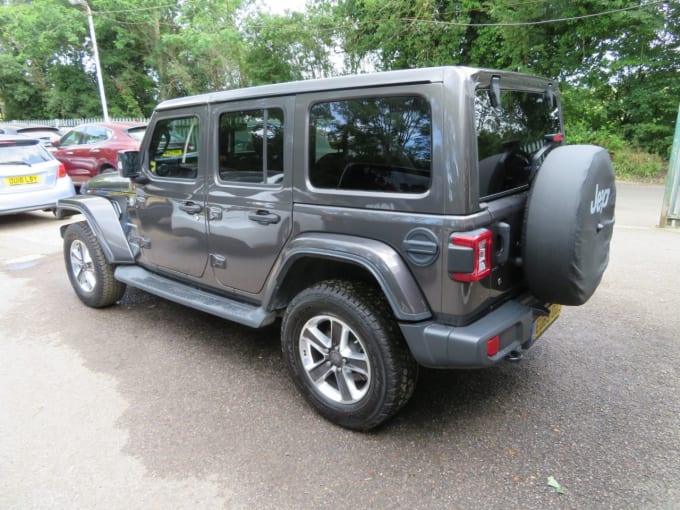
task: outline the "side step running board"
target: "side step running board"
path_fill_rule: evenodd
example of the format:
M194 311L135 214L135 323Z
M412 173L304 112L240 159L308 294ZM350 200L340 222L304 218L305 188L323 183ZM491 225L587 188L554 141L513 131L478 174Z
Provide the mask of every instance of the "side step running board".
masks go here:
M114 275L117 280L131 286L180 304L226 319L254 328L262 327L274 322L277 314L267 311L261 307L247 304L201 290L194 287L151 272L141 267L132 265L121 265L116 268Z

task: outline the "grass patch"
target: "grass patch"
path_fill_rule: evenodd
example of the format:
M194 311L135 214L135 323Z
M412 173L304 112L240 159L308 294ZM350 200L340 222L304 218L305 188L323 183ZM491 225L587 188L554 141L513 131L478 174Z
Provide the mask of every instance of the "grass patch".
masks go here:
M611 153L613 165L617 178L624 180L637 180L655 182L664 180L668 167L668 162L657 155L633 149L621 149Z
M593 144L601 146L608 150L611 156L614 169L618 179L648 182L663 182L668 169L669 162L660 156L643 150L626 140L614 130L606 129L594 130L588 127L583 123L577 123L567 127L567 144Z

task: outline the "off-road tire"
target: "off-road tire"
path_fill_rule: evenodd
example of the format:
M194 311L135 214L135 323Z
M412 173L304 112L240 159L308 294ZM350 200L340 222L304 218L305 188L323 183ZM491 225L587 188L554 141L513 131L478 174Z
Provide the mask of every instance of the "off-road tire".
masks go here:
M320 414L333 423L353 430L367 430L377 427L396 414L408 401L414 390L417 379L418 366L409 351L385 298L378 289L366 284L339 280L329 280L307 288L295 297L289 305L282 322L282 352L292 378L303 395ZM358 338L357 349L365 356L370 376L367 383L361 389L361 397L353 401L330 397L312 381L309 367L305 368L303 330L308 332L307 325L316 321L321 324L328 322L345 326L349 338ZM323 361L332 368L355 377L350 368L332 366L330 361ZM328 381L340 383L339 376L330 375ZM339 357L334 354L336 363ZM327 337L332 340L332 333Z
M110 306L121 299L126 289L126 285L114 279L114 268L107 262L101 247L88 224L83 221L69 225L64 234L64 256L67 273L74 290L82 302L88 306L95 308L100 308Z

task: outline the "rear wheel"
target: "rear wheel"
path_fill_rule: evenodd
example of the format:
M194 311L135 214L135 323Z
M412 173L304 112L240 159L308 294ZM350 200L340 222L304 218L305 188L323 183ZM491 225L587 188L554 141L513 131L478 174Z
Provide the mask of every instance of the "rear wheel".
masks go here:
M418 368L404 341L388 306L380 292L366 285L342 281L326 281L304 290L290 303L282 324L282 349L292 378L304 396L322 416L337 424L351 429L366 430L376 427L391 417L406 404L415 387Z
M64 234L64 253L66 269L73 288L82 302L91 307L99 308L109 306L120 300L126 289L126 285L114 279L113 268L106 260L100 245L86 222L78 222L68 226Z

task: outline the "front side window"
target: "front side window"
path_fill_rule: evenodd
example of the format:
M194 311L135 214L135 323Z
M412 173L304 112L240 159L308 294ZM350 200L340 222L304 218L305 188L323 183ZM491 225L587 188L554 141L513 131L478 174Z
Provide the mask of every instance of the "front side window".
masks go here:
M81 128L77 128L70 131L62 138L60 142L60 146L66 146L77 145L83 143L82 141L84 133Z
M545 135L560 133L559 109L544 94L519 91L502 91L500 105L493 107L487 90L479 89L476 95L475 107L479 164L479 189L481 198L527 185L531 171L531 159L545 144Z
M158 120L154 128L148 153L149 171L156 176L177 179L195 179L198 173L199 157L199 118L194 116Z
M278 108L247 110L223 113L220 117L219 132L219 179L224 182L248 184L279 184L283 178L284 134L284 119L283 110Z
M427 100L417 96L396 96L392 97L376 97L327 102L315 104L310 111L309 153L309 179L312 185L318 188L375 192L402 193L423 193L429 188L431 180L432 132L431 108Z

